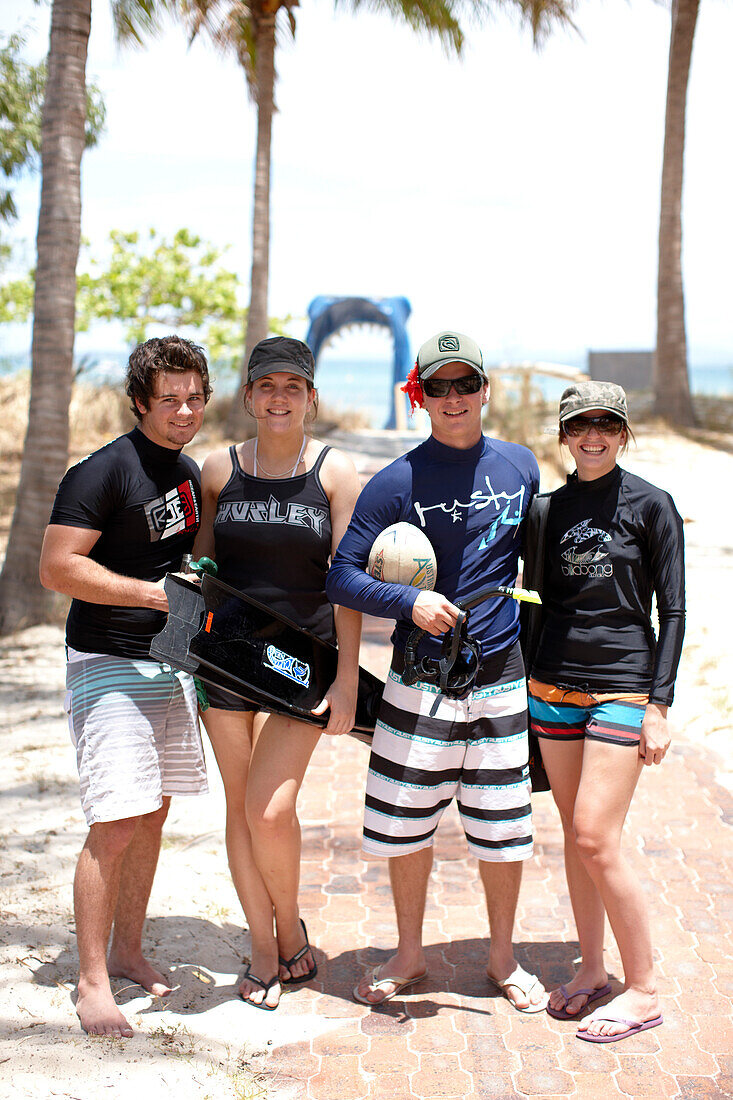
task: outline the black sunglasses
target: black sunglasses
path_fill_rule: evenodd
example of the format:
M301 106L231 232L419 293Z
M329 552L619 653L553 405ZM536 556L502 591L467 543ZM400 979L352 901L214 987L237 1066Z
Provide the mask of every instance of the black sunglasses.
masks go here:
M484 378L474 371L472 374L453 379L437 379L433 378L422 380L422 387L427 397L434 398L447 397L450 391L454 387L457 394L462 395L475 394L481 389L485 382Z
M591 427L595 427L601 434L612 436L618 435L624 426L624 421L615 415L604 415L596 417L588 417L580 415L569 419L562 424L562 429L566 436L578 437L588 433Z

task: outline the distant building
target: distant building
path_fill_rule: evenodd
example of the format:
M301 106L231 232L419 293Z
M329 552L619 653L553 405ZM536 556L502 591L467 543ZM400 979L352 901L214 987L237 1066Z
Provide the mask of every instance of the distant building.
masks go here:
M651 389L652 384L652 369L653 351L598 351L588 350L588 373L591 379L612 381L631 391Z

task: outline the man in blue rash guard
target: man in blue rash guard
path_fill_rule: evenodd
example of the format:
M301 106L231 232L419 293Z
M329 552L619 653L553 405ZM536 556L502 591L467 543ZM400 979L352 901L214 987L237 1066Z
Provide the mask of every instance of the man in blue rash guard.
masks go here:
M366 791L363 846L366 853L388 857L399 939L397 951L383 966L364 976L354 990L355 999L370 1006L385 1002L425 975L422 926L435 830L443 810L455 796L470 851L477 856L487 904L491 936L487 974L519 1012L544 1010L547 995L537 979L518 966L511 945L523 861L532 854L530 787L528 775L526 688L520 647L517 605L513 600L487 600L471 612L470 631L480 644L480 666L473 689L464 700L451 699L424 682L409 687L402 681L405 641L416 625L427 633L419 652L438 656L443 634L455 624L459 612L454 602L491 585L511 585L516 581L523 519L540 480L536 459L525 447L484 437L480 420L490 392L480 349L472 339L457 332L442 332L422 345L408 387L430 415L431 437L377 474L363 490L327 578L327 593L331 602L396 621L393 658L373 742ZM375 579L364 572L372 542L383 529L398 521L408 521L426 533L437 555L437 579L434 593Z

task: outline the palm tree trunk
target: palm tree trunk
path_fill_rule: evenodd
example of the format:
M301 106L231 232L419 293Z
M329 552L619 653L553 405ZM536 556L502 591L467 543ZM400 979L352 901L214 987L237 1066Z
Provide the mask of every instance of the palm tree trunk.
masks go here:
M91 0L53 0L47 82L43 109L41 141L42 189L38 224L30 403L20 480L4 566L0 579L0 634L47 620L51 597L42 588L37 575L42 540L56 490L67 466L69 431L68 414L72 382L77 259L80 240L81 216L80 165L85 142L86 95L85 71L91 20Z
M257 109L257 139L255 169L252 235L252 257L249 306L246 324L244 357L242 367L242 387L246 382L246 368L252 350L259 341L267 337L269 329L268 298L269 276L270 220L270 180L272 121L274 112L276 11L258 11L256 22L255 86ZM246 422L251 420L244 411L241 401L234 400L227 427L235 439L250 433Z
M693 42L700 0L674 0L670 44L660 215L656 354L654 358L654 386L657 411L673 423L693 426L696 422L689 383L684 308L684 292L682 276L682 202L687 90Z

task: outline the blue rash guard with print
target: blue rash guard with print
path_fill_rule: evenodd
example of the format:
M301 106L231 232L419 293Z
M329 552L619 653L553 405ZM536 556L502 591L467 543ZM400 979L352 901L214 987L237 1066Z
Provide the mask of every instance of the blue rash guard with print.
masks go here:
M374 580L365 571L372 542L383 529L398 521L410 522L425 533L435 550L437 562L436 590L452 601L467 597L490 585L514 585L522 546L522 521L539 484L539 470L534 455L524 446L482 437L476 445L466 451L441 444L432 437L376 474L363 490L329 571L326 587L328 598L334 603L380 617L397 619L392 642L401 651L413 626L412 608L419 591L406 586ZM519 636L517 604L511 599L489 599L470 612L469 631L480 643L482 657L509 647ZM425 638L420 652L439 653L442 638Z

